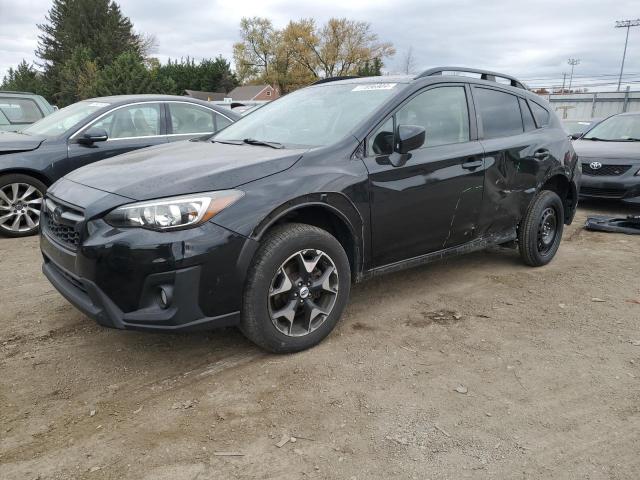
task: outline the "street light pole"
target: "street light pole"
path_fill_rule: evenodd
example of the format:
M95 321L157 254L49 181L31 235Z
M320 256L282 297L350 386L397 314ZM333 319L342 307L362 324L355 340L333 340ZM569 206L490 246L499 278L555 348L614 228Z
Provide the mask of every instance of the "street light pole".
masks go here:
M616 21L615 28L627 28L625 43L622 60L618 83L617 87L617 91L621 90L620 89L621 83L624 67L629 36L629 32L631 27L640 26L640 19L630 20Z
M574 67L580 63L580 59L569 58L567 63L571 66L571 71L569 85L569 89L568 87L569 92L571 91L573 72L574 74Z

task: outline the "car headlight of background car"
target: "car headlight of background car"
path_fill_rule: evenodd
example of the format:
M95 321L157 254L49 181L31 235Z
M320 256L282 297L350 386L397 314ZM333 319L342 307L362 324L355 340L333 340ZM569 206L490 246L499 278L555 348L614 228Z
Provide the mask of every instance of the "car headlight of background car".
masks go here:
M238 190L226 190L220 191L178 196L129 204L119 207L107 214L105 221L115 227L136 227L157 230L167 230L193 227L208 221L221 211L242 197L244 193Z

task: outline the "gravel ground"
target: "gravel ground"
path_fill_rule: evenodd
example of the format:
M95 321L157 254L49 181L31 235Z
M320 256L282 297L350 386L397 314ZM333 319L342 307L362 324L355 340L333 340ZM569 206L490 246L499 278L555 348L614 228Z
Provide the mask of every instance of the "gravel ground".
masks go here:
M537 270L522 265L515 251L495 249L383 277L355 287L343 321L324 343L308 352L280 357L260 351L232 329L202 334L154 334L110 330L99 327L68 304L41 275L37 238L0 241L0 479L334 479L639 479L640 468L640 237L582 231L587 212L626 211L619 205L591 205L581 208L553 263Z

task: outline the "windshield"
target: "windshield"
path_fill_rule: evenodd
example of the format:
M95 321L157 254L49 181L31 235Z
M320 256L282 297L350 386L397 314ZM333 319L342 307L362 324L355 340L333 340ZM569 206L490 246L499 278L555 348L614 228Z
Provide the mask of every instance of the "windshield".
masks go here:
M585 132L592 124L592 121L563 121L563 125L566 131L570 134L577 134Z
M74 126L88 117L95 112L109 105L109 103L104 102L86 101L82 101L59 110L47 116L28 127L22 130L22 133L38 136L55 137L64 133Z
M605 120L589 131L583 138L587 139L611 141L640 141L640 115L616 115Z
M353 128L394 93L400 87L395 83L366 83L358 84L357 83L326 85L298 90L260 108L226 128L213 138L216 141L240 142L246 139L282 145L286 147L300 146L313 147L333 144L345 137Z

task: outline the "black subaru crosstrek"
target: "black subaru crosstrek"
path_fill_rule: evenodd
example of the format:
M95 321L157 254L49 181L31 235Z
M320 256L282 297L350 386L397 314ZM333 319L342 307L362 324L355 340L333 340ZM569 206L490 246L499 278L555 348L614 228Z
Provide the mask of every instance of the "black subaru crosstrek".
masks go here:
M558 251L564 224L571 223L576 208L580 166L562 125L547 103L514 78L490 72L458 69L448 67L432 69L414 77L380 77L325 81L284 96L206 140L169 144L127 154L79 169L55 183L47 192L40 238L46 276L71 303L106 327L163 331L203 329L237 325L250 340L273 352L294 352L316 345L333 330L347 303L352 282L495 245L517 246L525 263L534 267L548 263Z

